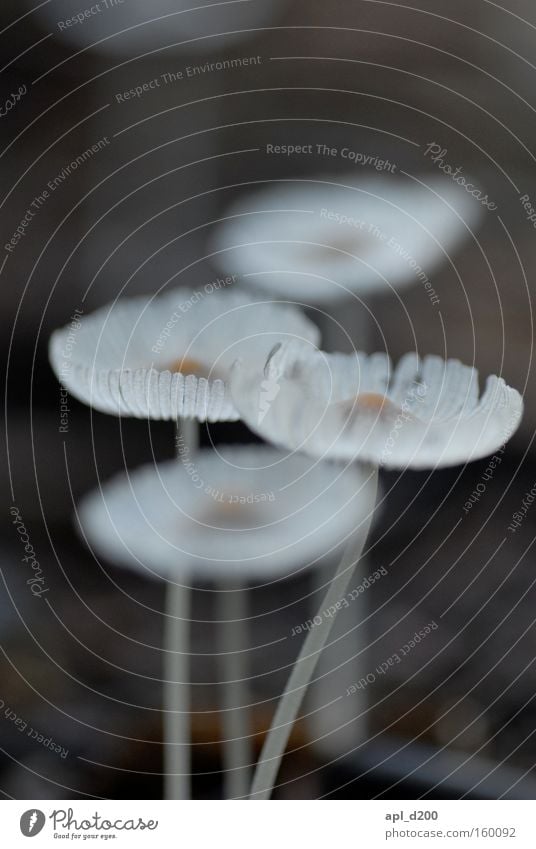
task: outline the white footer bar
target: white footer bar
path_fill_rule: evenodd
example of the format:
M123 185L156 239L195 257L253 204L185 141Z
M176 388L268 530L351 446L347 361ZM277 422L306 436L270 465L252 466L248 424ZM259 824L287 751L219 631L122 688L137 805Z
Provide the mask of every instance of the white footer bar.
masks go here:
M142 846L146 847L191 846L197 849L211 849L215 846L231 846L235 849L274 849L279 846L351 846L371 848L403 845L411 849L434 847L511 847L515 849L535 849L533 803L529 801L299 801L267 802L245 801L199 801L185 802L143 801L10 801L0 802L1 845L9 848L32 845L36 847L58 846L75 843L81 845ZM27 843L35 836L35 844Z

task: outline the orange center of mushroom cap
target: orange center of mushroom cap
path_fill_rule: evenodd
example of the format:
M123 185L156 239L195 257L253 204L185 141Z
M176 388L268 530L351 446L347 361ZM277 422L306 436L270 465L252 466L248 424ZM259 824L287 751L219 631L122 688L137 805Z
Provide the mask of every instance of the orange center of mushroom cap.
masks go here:
M385 395L372 392L367 392L356 395L356 403L360 408L380 413L384 411L395 410L395 406Z
M399 413L399 408L384 395L379 393L369 392L365 392L359 394L353 398L347 399L341 402L348 416L353 420L361 414L365 413L380 418L387 416L393 416Z
M258 512L254 505L246 502L247 496L238 493L234 494L223 492L218 492L213 496L215 501L213 506L208 509L203 516L202 521L208 525L218 528L230 528L247 529L258 525Z
M212 372L211 374L206 365L195 359L184 357L176 360L167 366L167 369L173 373L180 373L184 375L193 375L200 377L215 379L216 375Z

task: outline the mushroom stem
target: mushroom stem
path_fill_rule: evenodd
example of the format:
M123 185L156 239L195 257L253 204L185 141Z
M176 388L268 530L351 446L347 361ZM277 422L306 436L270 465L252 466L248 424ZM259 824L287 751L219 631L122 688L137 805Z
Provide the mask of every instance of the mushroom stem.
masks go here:
M169 800L184 800L190 798L191 783L190 733L189 640L189 627L191 594L189 586L178 583L168 582L166 590L167 609L164 644L164 746L165 798Z
M322 651L328 639L336 617L325 616L325 611L335 605L343 598L362 554L373 518L376 501L378 474L378 467L370 467L370 474L364 486L363 497L366 501L366 517L350 536L343 555L314 621L320 619L319 623L310 630L293 667L284 692L279 702L260 756L255 772L249 798L263 800L270 799L281 761L286 749L292 728Z
M189 660L191 586L169 581L166 590L166 620L164 638L164 757L164 794L166 799L177 800L189 799L191 795L190 667ZM175 433L175 445L177 458L181 460L185 454L190 456L197 451L199 442L199 425L196 419L183 419L176 422Z
M370 603L366 593L362 593L337 612L337 619L330 636L330 642L321 653L316 669L316 682L309 686L306 699L307 721L308 732L312 737L315 749L319 756L330 760L345 754L357 744L365 741L368 729L368 699L364 690L358 691L351 699L345 698L333 703L330 693L346 691L352 683L360 680L369 670L364 668L365 656L358 648L360 637L363 633L363 624L368 618ZM313 603L316 607L319 598L324 595L331 580L336 564L332 562L327 566L315 567L313 574ZM349 589L360 586L371 570L367 557L363 555L356 567ZM311 611L311 617L316 613L316 609Z
M228 581L220 590L218 598L219 604L220 634L219 657L221 668L224 787L224 795L227 800L248 797L250 778L249 771L253 761L251 746L249 720L249 694L246 653L248 641L247 612L247 590L239 580L234 583Z

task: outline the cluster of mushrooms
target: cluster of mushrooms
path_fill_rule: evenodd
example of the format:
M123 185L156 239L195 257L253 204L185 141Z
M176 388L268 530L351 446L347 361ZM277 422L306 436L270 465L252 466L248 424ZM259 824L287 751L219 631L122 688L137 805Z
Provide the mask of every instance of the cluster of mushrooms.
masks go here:
M165 795L172 800L190 798L189 606L193 582L217 584L222 600L222 620L234 625L231 639L222 632L217 653L225 683L223 714L227 798L269 799L289 736L336 617L315 616L278 704L258 762L253 770L248 721L246 588L289 578L343 552L318 613L334 607L345 594L364 549L377 504L379 469L430 469L467 463L495 452L515 432L522 414L522 398L499 377L490 376L481 389L476 370L456 360L408 353L394 366L386 353L365 352L374 303L406 284L420 285L415 268L429 276L471 232L479 217L478 205L449 182L376 177L358 181L349 179L281 180L266 185L228 209L209 246L214 264L232 276L232 284L213 291L174 288L146 297L121 298L82 319L67 357L65 347L69 327L54 332L50 344L51 365L67 390L91 408L111 415L177 421L176 459L130 471L103 484L79 503L75 522L89 545L106 559L166 583L163 689ZM242 421L269 445L198 447L197 422ZM320 331L341 320L349 304L358 307L359 320L346 330L354 349L351 353L324 353Z

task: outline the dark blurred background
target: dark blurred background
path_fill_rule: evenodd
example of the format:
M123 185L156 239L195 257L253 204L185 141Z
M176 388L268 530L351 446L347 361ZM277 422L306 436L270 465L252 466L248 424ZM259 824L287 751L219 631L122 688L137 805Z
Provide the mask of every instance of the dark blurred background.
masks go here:
M255 0L227 5L214 19L209 9L199 11L192 32L185 33L178 15L89 46L131 24L128 0L64 31L57 26L86 4L4 0L0 10L0 107L17 91L20 99L0 119L1 244L8 242L32 202L73 159L103 138L110 140L46 197L14 251L2 251L0 302L7 405L2 480L5 521L1 545L0 648L0 791L14 798L162 798L160 651L164 586L96 561L75 534L72 515L75 499L123 467L173 456L173 426L103 416L69 398L68 433L60 432L60 389L46 359L48 336L78 309L85 313L123 293L153 292L174 284L205 285L219 274L206 249L213 227L227 205L258 180L346 172L349 163L317 157L266 156L266 142L345 144L387 158L412 175L437 175L423 149L434 141L497 203L474 235L432 279L441 300L441 321L417 285L372 304L378 327L369 348L387 347L394 360L410 348L459 358L487 373L498 373L525 394L527 414L478 502L466 514L463 507L486 471L487 461L443 472L383 476L385 502L371 545L370 570L384 566L388 574L367 592L367 619L338 646L340 663L364 648L359 668L372 671L432 619L440 626L401 664L377 679L355 703L366 713L341 737L341 718L328 708L297 724L276 796L290 798L342 797L533 798L536 788L536 689L533 544L536 506L513 535L506 528L536 479L533 446L536 393L532 370L535 231L520 202L520 194L536 200L535 10L529 0L496 4L482 0L414 0L413 5L372 0ZM214 593L202 586L194 598L194 795L210 799L221 794L220 722L212 669ZM322 597L311 575L250 592L252 646L262 646L314 611ZM298 647L292 642L279 650L255 649L250 652L257 752ZM50 587L47 606L27 591L19 541L7 511L16 503ZM202 73L119 102L117 95L166 73L223 59L255 56L263 60L248 67ZM241 424L204 427L202 443L254 440ZM64 757L22 734L15 717L68 750ZM327 693L339 686L334 672L325 681ZM147 4L138 21L158 13Z

